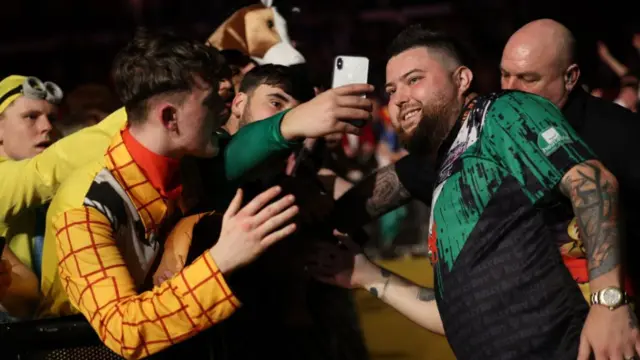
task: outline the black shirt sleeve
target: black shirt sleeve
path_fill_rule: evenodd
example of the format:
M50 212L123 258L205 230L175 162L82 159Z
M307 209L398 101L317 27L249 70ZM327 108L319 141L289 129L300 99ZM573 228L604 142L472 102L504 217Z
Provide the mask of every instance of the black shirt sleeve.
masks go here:
M436 172L433 164L426 156L420 155L409 154L395 163L396 172L402 184L413 197L419 200L429 207L431 204L432 196L434 185L436 181Z

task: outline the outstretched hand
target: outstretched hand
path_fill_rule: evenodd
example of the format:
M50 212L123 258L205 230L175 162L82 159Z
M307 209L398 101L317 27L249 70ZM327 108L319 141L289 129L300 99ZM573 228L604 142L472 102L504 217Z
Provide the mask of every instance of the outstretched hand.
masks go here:
M270 246L292 234L296 229L296 225L292 221L298 212L298 207L294 203L295 199L293 195L288 195L270 204L268 204L280 194L282 188L275 186L261 193L242 208L242 190L239 190L229 206L223 217L221 233L217 243L211 248L210 252L221 272L228 273L253 261Z
M313 277L322 282L345 288L356 288L364 286L366 284L368 276L379 273L379 268L366 257L359 246L350 239L349 237L334 230L335 242L321 241L314 243L307 261L307 270Z

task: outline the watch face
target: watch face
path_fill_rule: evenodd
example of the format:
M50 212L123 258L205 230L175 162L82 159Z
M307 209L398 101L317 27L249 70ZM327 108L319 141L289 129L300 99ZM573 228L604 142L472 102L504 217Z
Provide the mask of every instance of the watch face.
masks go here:
M608 306L613 306L617 305L622 302L622 292L617 289L606 289L602 292L601 296L602 304Z

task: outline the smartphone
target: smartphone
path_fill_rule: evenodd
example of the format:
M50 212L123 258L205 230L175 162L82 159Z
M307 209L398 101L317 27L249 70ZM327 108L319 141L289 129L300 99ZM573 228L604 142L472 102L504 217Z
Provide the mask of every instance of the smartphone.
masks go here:
M333 73L332 88L334 88L350 84L364 84L368 83L369 59L365 57L355 56L341 56L334 58ZM355 121L354 125L361 127L365 125L365 121ZM364 98L367 95L363 95Z
M6 242L6 238L2 236L0 236L0 259L2 256L3 252Z

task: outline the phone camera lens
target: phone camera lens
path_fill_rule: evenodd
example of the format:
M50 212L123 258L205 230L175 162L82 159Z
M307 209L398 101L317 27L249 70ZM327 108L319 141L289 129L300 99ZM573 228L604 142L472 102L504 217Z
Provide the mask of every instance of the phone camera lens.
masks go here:
M337 61L337 67L340 71L343 67L343 62L342 58L338 58Z

